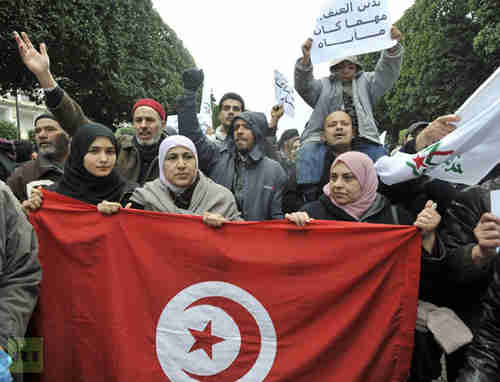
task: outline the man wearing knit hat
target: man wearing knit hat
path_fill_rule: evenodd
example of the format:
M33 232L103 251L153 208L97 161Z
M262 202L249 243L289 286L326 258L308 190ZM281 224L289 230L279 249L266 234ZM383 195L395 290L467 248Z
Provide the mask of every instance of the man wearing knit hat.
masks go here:
M163 128L166 122L166 113L161 104L152 99L146 98L137 101L132 108L132 122L137 134L133 137L123 135L119 140L121 148L117 162L118 167L123 176L142 185L147 181L154 180L159 176L158 155L160 143L167 135Z
M37 159L27 162L22 166L17 168L7 180L7 183L17 198L22 202L27 199L32 188L40 186L47 186L59 180L63 173L64 163L69 153L70 137L63 129L52 113L46 112L36 117L34 124L35 140L38 153Z
M118 138L121 148L118 154L117 166L122 176L128 180L141 184L159 177L159 169L157 157L159 145L166 134L163 129L166 121L166 113L161 104L152 99L146 98L137 101L132 108L132 122L137 134L133 137L125 134ZM54 114L68 134L73 135L77 129L90 121L76 101L71 98L57 83L50 72L50 62L45 45L40 44L40 52L33 46L27 34L23 32L21 35L14 33L20 55L25 65L37 78L45 93L45 101L47 106Z

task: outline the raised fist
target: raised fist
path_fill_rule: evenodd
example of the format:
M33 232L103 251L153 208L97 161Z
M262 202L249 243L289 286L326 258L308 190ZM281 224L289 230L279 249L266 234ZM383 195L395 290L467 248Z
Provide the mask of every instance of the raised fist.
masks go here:
M192 68L184 71L182 75L183 84L185 89L195 91L198 89L203 82L204 77L203 70L201 69Z

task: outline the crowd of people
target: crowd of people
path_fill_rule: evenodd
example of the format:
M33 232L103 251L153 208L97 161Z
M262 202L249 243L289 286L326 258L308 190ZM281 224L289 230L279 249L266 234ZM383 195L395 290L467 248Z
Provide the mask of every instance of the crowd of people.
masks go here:
M331 62L330 76L314 80L310 57L311 39L305 42L295 68L295 85L299 95L314 109L302 135L296 128L285 131L277 142L276 132L284 108L279 105L272 107L270 122L264 113L246 110L243 97L234 92L226 93L219 101L219 124L211 134L204 133L196 116L196 94L203 82L203 72L195 68L183 72L184 91L177 99L178 135L164 129L167 114L163 106L153 99L140 99L131 107L131 120L136 134L116 137L111 129L88 118L80 106L53 78L46 46L35 48L26 33L14 34L23 63L36 77L45 94L46 111L34 121L36 155L11 171L0 184L0 303L0 382L10 380L9 366L15 356L7 345L10 339L22 337L36 303L42 272L37 256L38 245L35 233L26 216L43 207L43 188L96 206L102 214L117 214L124 208L202 216L205 224L217 228L229 221L285 219L303 228L313 219L390 224L415 225L421 232L422 240L418 316L415 333L415 345L409 381L431 381L441 374L441 356L445 353L448 381L498 381L500 377L500 262L496 249L500 244L500 218L491 213L490 191L500 188L495 170L477 186L468 187L422 176L402 183L387 185L379 181L374 162L388 152L379 142L379 132L373 111L376 102L397 81L404 53L399 29L392 27L391 36L398 41L395 47L382 52L374 72L365 72L356 56ZM400 151L414 154L455 130L457 115L444 115L431 122L419 122L412 125ZM454 313L444 321L450 325L439 333L432 332L423 319L428 309ZM466 341L460 328L474 335Z

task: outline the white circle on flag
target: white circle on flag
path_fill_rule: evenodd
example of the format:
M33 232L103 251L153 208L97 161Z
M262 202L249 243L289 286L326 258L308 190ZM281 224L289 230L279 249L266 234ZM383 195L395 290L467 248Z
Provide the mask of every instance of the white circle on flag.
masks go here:
M261 340L260 349L255 362L252 366L238 381L243 382L254 382L263 381L273 366L277 350L277 341L275 328L267 311L258 300L246 291L232 284L224 282L203 282L188 287L180 292L169 301L161 313L156 330L156 350L158 359L164 373L172 382L197 381L189 375L210 376L215 377L221 372L230 368L237 359L241 348L241 334L235 317L231 317L224 309L215 305L203 304L189 307L194 303L204 298L218 297L228 299L237 304L251 315L257 324ZM196 340L193 336L192 331L210 333L210 338L216 338L213 345L208 347L210 354L196 346Z

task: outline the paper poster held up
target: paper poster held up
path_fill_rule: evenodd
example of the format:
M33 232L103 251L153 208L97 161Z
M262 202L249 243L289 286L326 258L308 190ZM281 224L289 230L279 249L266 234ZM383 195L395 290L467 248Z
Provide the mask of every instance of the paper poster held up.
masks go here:
M311 52L311 59L313 64L317 64L348 56L358 55L391 48L395 45L396 41L391 39L391 20L388 0L378 0L370 1L358 0L344 1L329 1L322 9L312 36L313 42Z

